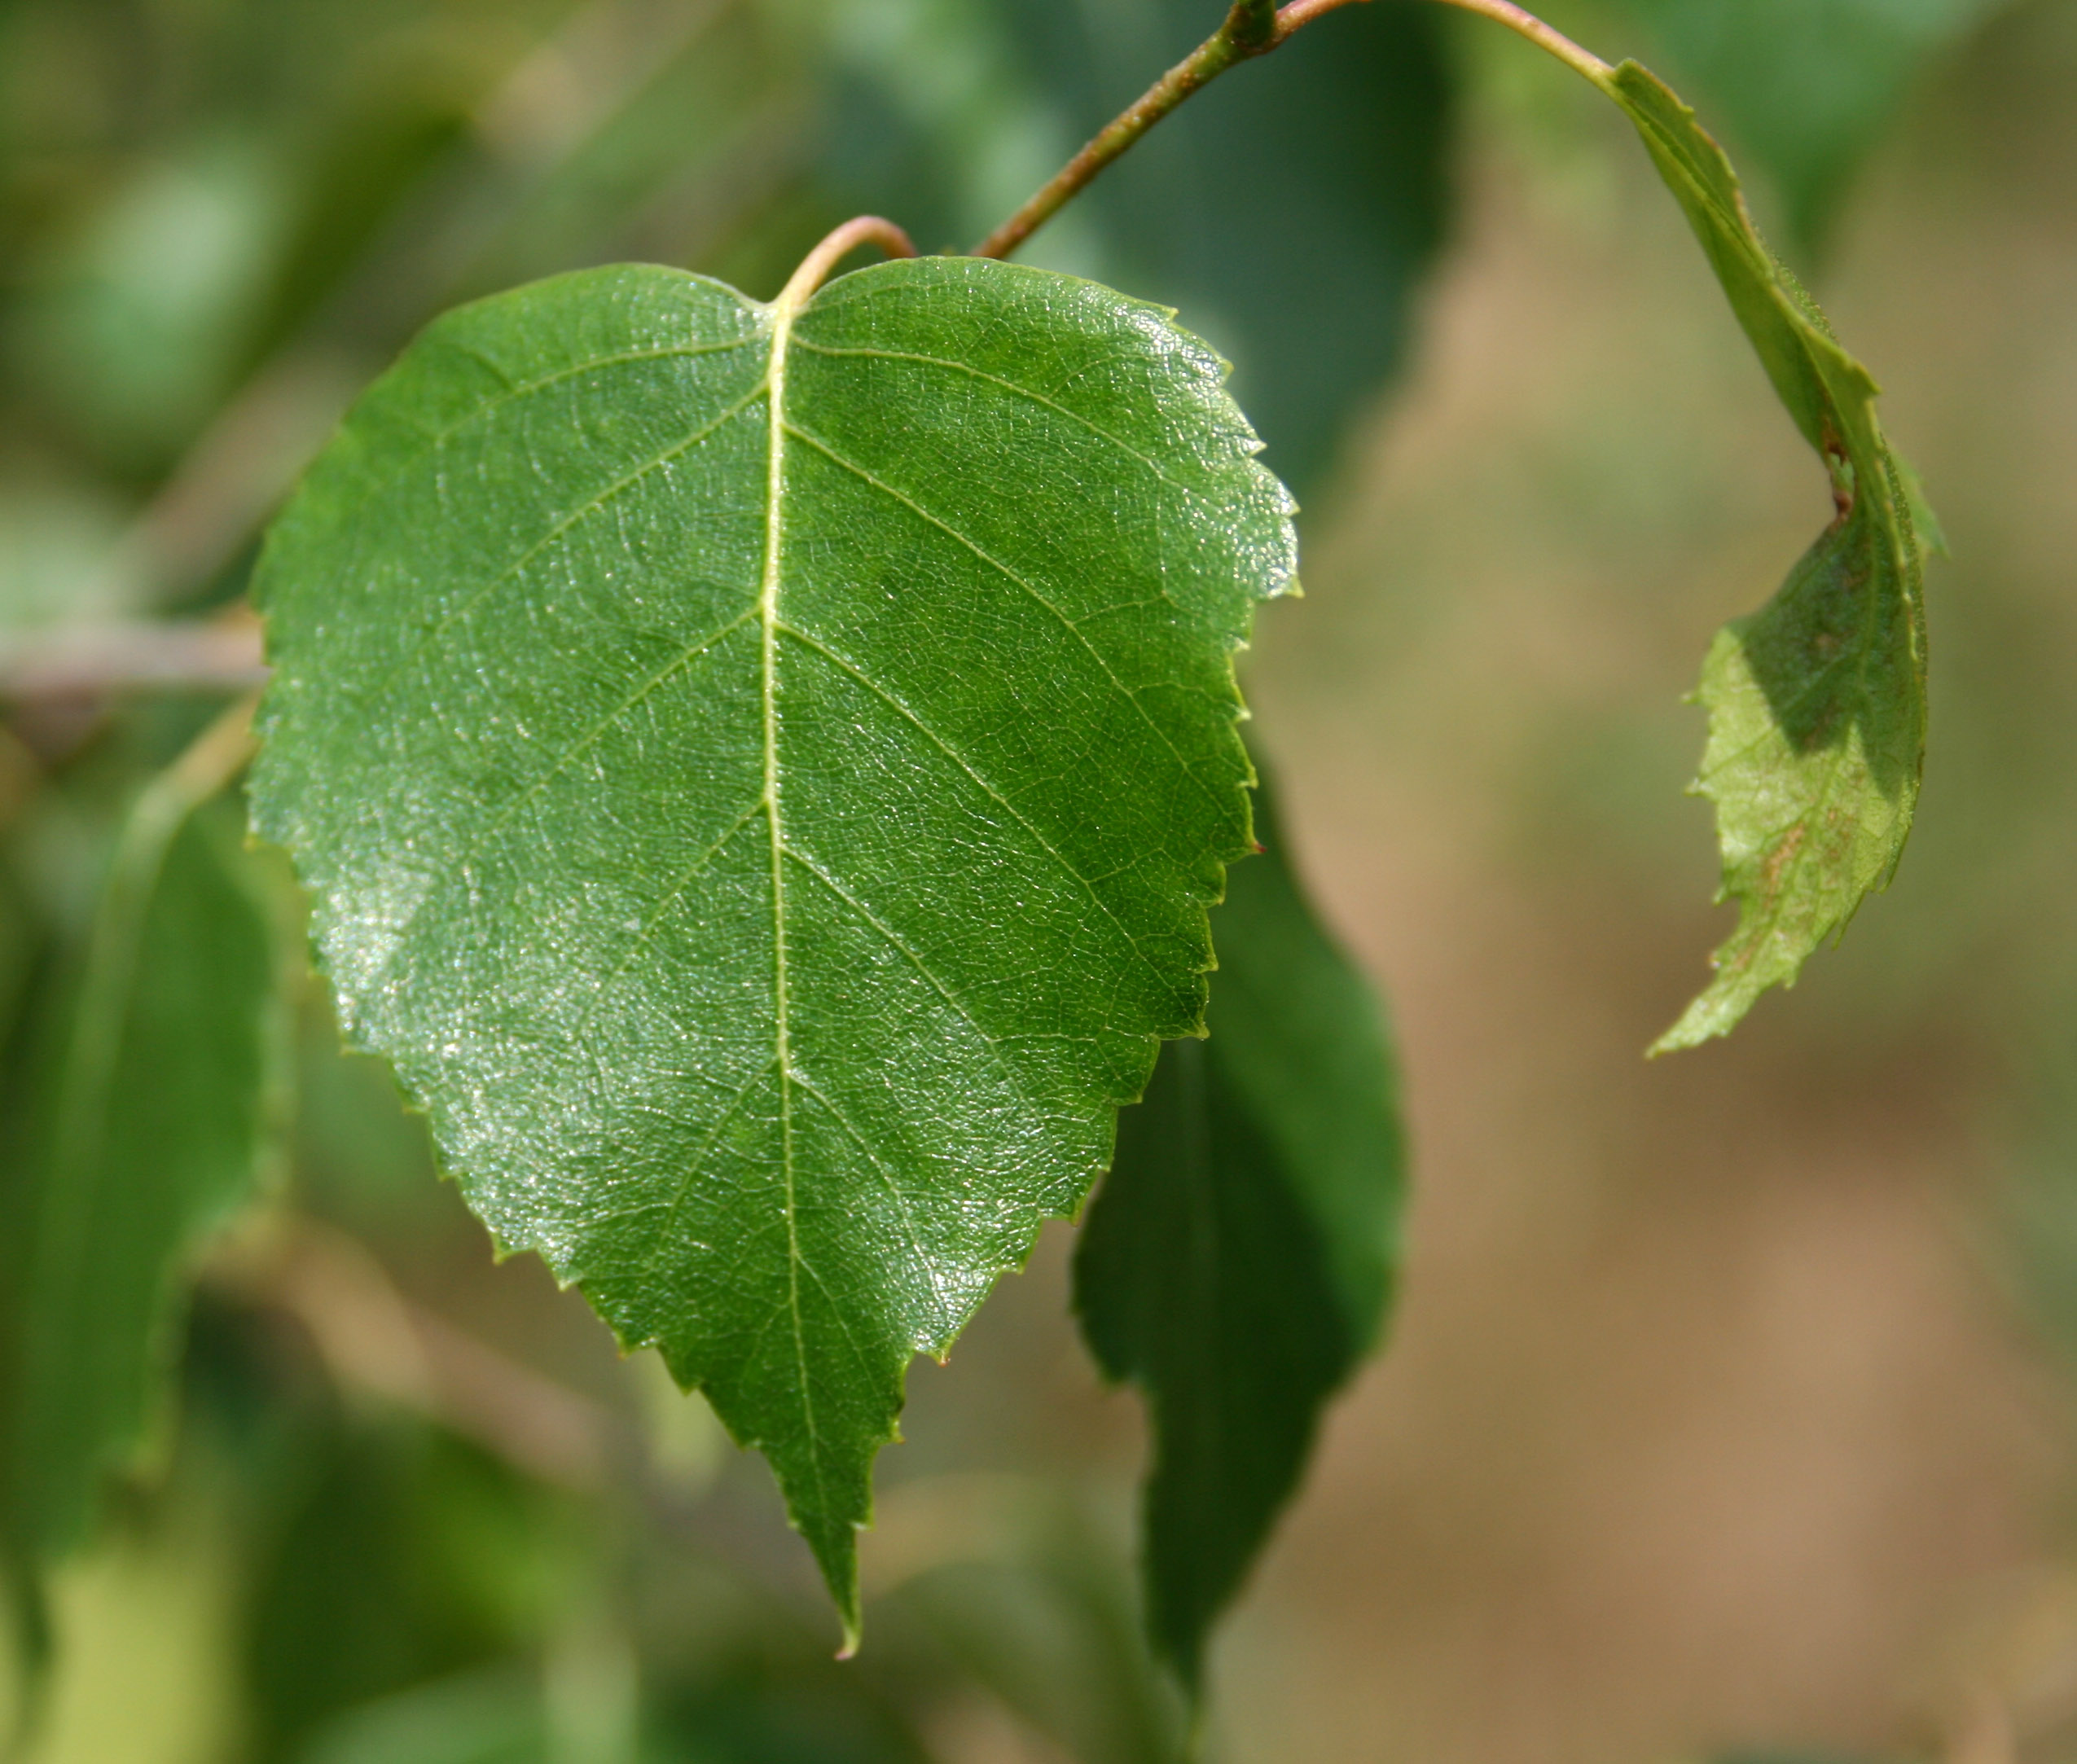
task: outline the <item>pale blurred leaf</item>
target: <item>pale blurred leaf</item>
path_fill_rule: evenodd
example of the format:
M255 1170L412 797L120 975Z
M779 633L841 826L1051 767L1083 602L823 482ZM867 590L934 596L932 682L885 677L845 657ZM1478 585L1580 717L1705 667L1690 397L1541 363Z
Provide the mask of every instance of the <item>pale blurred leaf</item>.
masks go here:
M278 990L277 938L260 880L230 823L205 812L177 766L147 788L121 829L75 985L61 1006L41 1018L46 1044L28 1054L31 1101L6 1147L11 1300L5 1465L7 1530L17 1551L31 1560L51 1559L77 1546L87 1532L103 1478L134 1451L158 1402L185 1258L252 1192L279 1127L278 1082L285 1029Z

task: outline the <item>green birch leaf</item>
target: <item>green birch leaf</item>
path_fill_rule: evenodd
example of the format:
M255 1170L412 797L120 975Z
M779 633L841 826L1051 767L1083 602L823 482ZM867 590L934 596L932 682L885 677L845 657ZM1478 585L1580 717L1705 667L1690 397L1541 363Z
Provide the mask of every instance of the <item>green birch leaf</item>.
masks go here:
M1212 1624L1235 1595L1302 1474L1325 1403L1376 1341L1393 1291L1405 1177L1394 1064L1376 1001L1361 976L1312 917L1281 853L1265 796L1258 796L1257 821L1267 850L1232 871L1227 901L1212 915L1220 959L1208 1016L1210 1038L1169 1043L1144 1102L1121 1116L1117 1159L1084 1224L1075 1264L1075 1299L1087 1340L1107 1375L1143 1389L1153 1424L1153 1467L1145 1490L1144 1570L1154 1643L1194 1695L1201 1687L1203 1648Z
M1765 609L1725 626L1710 647L1697 696L1710 714L1710 731L1697 788L1716 804L1726 897L1739 902L1739 927L1715 955L1715 978L1653 1051L1688 1047L1729 1031L1768 986L1793 984L1804 959L1829 938L1837 939L1866 895L1888 884L1912 821L1921 774L1926 712L1921 544L1914 529L1909 479L1886 441L1873 406L1877 388L1866 370L1842 348L1812 299L1759 237L1728 161L1684 103L1644 68L1627 61L1597 82L1631 118L1664 179L1680 204L1778 396L1829 472L1835 516Z
M53 1019L53 1038L31 1061L31 1121L9 1147L7 1209L12 1221L4 1507L11 1547L29 1562L51 1560L85 1540L104 1477L134 1454L152 1416L180 1300L182 1262L252 1194L275 1141L284 1033L274 924L232 821L204 809L222 776L183 761L147 786L121 829L75 985ZM218 726L235 757L244 739L242 721Z
M429 1114L442 1162L505 1248L537 1250L632 1345L652 1343L743 1441L766 1452L855 1639L855 1530L868 1520L870 1460L895 1434L907 1358L944 1351L999 1272L1021 1263L1043 1218L1073 1214L1109 1156L1116 1108L1144 1089L1159 1040L1199 1028L1210 955L1205 911L1251 837L1232 661L1257 601L1292 581L1289 502L1222 386L1223 363L1157 310L1069 277L987 261L931 258L877 265L771 307L683 272L626 265L563 276L460 309L435 324L362 401L272 532L258 582L274 666L253 792L259 830L291 849L315 897L315 934L352 1038L384 1054Z

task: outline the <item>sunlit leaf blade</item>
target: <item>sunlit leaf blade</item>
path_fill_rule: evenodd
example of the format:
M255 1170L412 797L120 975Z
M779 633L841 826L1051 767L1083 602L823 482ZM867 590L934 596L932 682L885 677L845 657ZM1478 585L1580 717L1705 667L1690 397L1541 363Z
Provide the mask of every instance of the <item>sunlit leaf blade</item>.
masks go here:
M1727 625L1711 647L1697 696L1710 713L1710 732L1697 788L1716 804L1726 897L1739 902L1739 927L1715 955L1715 978L1653 1051L1688 1047L1732 1029L1767 987L1792 984L1805 958L1843 929L1864 898L1892 876L1916 809L1926 733L1926 651L1921 554L1904 474L1877 420L1873 380L1839 344L1815 303L1758 236L1728 160L1676 95L1636 63L1623 64L1603 85L1629 115L1690 222L1777 393L1829 472L1836 516L1764 610Z
M274 924L232 817L205 813L178 767L147 788L121 832L69 1003L53 1017L54 1041L31 1061L35 1116L10 1147L7 1205L21 1235L10 1244L11 1301L5 1467L6 1526L11 1548L29 1562L51 1560L82 1541L106 1476L134 1451L156 1406L186 1258L252 1192L279 1128L279 1060L284 1037Z
M1302 1472L1324 1404L1376 1339L1393 1288L1405 1168L1393 1062L1376 1003L1363 980L1313 918L1286 864L1262 797L1256 817L1267 853L1232 870L1227 902L1212 915L1220 965L1213 982L1209 1038L1169 1043L1144 1103L1121 1115L1117 1160L1085 1222L1075 1263L1076 1303L1087 1340L1107 1375L1143 1388L1153 1420L1154 1463L1145 1491L1144 1562L1150 1626L1157 1647L1195 1692L1209 1629L1236 1593Z
M652 1342L742 1440L765 1450L854 1635L856 1528L868 1520L871 1457L894 1433L908 1357L944 1350L999 1273L1022 1262L1042 1218L1072 1213L1109 1156L1115 1107L1142 1090L1160 1039L1198 1027L1210 953L1205 911L1250 836L1232 658L1258 599L1288 586L1294 562L1287 500L1222 387L1222 364L1157 310L1069 277L978 260L920 259L845 276L793 311L672 270L623 266L559 278L450 314L367 396L274 529L260 573L275 672L253 792L259 828L296 853L349 1032L392 1058L470 1202L507 1248L535 1249L632 1344Z

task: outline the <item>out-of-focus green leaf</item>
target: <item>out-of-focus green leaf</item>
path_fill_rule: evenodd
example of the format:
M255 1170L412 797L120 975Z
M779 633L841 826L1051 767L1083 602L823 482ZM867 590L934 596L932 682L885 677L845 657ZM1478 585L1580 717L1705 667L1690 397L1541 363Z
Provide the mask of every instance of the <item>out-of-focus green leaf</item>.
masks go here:
M250 1193L273 1142L282 1032L273 921L231 823L203 810L222 781L208 741L243 743L242 726L228 722L145 789L121 830L72 996L48 1017L50 1042L32 1056L33 1108L8 1147L7 1209L12 1220L4 1478L7 1536L22 1559L46 1561L77 1544L86 1530L103 1477L134 1449L152 1411L183 1258Z
M357 1708L337 1718L296 1754L296 1764L550 1764L551 1751L538 1687L522 1672L507 1668L439 1679Z
M1862 901L1893 875L1917 805L1926 732L1926 650L1921 543L1912 524L1912 495L1876 417L1874 380L1842 347L1813 301L1759 237L1728 161L1683 102L1644 68L1628 61L1596 81L1631 118L1660 173L1681 205L1778 396L1828 471L1836 516L1765 609L1720 631L1708 656L1697 696L1710 713L1710 733L1697 788L1716 804L1725 897L1739 902L1739 927L1715 955L1715 978L1653 1051L1688 1047L1729 1031L1768 986L1792 984L1805 958L1842 932Z
M1079 1764L1176 1764L1191 1753L1189 1711L1149 1647L1115 1528L1059 1486L1010 1476L933 1477L902 1485L890 1501L889 1547L903 1569L898 1580L876 1587L892 1628L917 1619L946 1655L1025 1726Z
M723 1670L694 1675L688 1682L660 1687L644 1723L647 1759L656 1764L935 1764L944 1753L924 1744L880 1691L830 1661L825 1653L805 1660L774 1648L762 1657L742 1639Z
M1737 146L1760 168L1781 197L1791 232L1806 246L1820 236L1853 172L1886 125L1913 76L1930 55L1954 41L2000 3L2000 0L1614 0L1650 33L1667 67L1712 114L1721 116Z
M1258 599L1289 586L1294 560L1288 504L1206 349L1157 312L1090 284L1020 265L940 257L879 265L771 308L681 272L627 266L560 278L468 307L438 323L365 399L274 529L260 573L275 671L253 791L259 828L297 854L349 1033L392 1058L473 1207L507 1247L534 1248L633 1345L653 1343L736 1434L766 1451L852 1631L857 1626L854 1529L868 1518L871 1458L894 1434L908 1356L944 1350L999 1272L1022 1262L1042 1218L1073 1213L1109 1153L1115 1108L1144 1088L1159 1039L1197 1029L1210 955L1205 911L1249 836L1232 658Z
M1349 9L1219 81L1166 120L1034 240L1023 255L1170 305L1235 362L1234 392L1267 444L1267 461L1305 497L1322 480L1351 418L1397 365L1412 296L1442 233L1451 91L1434 7L1386 2ZM832 0L833 53L850 76L828 156L828 184L845 206L894 215L925 244L970 244L996 225L1087 138L1219 25L1223 6L1191 0Z
M1195 1692L1209 1630L1236 1591L1302 1472L1324 1404L1376 1339L1392 1292L1405 1163L1392 1060L1375 1001L1364 981L1311 915L1284 859L1265 796L1258 796L1257 823L1266 854L1236 867L1212 923L1220 961L1207 1016L1210 1038L1169 1043L1144 1102L1121 1116L1117 1158L1084 1225L1075 1265L1076 1303L1088 1341L1109 1376L1142 1387L1153 1418L1154 1460L1145 1495L1144 1564L1150 1626L1157 1645Z
M559 1515L551 1499L501 1464L439 1431L392 1417L384 1424L355 1426L328 1418L302 1441L298 1475L280 1478L292 1496L263 1534L253 1591L248 1675L261 1756L375 1756L445 1757L440 1746L508 1742L525 1727L494 1722L486 1736L476 1726L484 1700L461 1692L456 1674L488 1673L540 1646L568 1578L552 1556ZM389 1754L362 1751L367 1731L385 1735L397 1749ZM529 1712L538 1747L538 1699ZM508 1686L525 1708L525 1683Z
M160 460L204 421L241 362L247 330L261 316L288 222L281 169L254 140L215 140L178 156L139 165L48 265L14 343L22 365L72 425L133 467Z

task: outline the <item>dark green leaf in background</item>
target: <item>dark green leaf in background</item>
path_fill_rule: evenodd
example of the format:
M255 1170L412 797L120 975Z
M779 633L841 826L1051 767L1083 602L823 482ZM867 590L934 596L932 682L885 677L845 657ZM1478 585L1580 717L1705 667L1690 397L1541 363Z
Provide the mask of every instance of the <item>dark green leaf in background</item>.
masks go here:
M1258 795L1257 823L1266 854L1231 871L1227 900L1212 915L1220 960L1208 1013L1209 1039L1170 1042L1144 1102L1121 1115L1117 1159L1085 1222L1075 1264L1075 1300L1087 1341L1109 1376L1142 1387L1153 1420L1154 1463L1145 1494L1144 1565L1149 1621L1157 1645L1194 1693L1209 1628L1234 1595L1303 1471L1324 1405L1377 1338L1392 1292L1405 1178L1395 1072L1377 1002L1364 981L1311 914L1282 852L1266 796Z
M973 260L918 259L848 275L797 309L760 306L717 283L659 268L585 271L485 301L443 318L365 398L275 528L260 574L275 669L253 790L258 826L296 853L349 1033L392 1058L471 1203L507 1247L535 1248L633 1344L654 1342L743 1441L762 1447L854 1633L854 1529L868 1518L871 1457L894 1434L908 1356L944 1350L999 1273L1022 1262L1043 1218L1071 1214L1109 1156L1114 1107L1140 1093L1161 1038L1198 1028L1210 954L1205 911L1249 836L1232 658L1258 599L1289 586L1294 562L1287 503L1206 350L1153 309L1047 271Z
M183 761L147 787L121 832L76 985L64 1009L50 1015L50 1043L30 1053L35 1108L7 1144L6 1205L11 1226L4 1476L8 1541L24 1559L47 1561L83 1540L103 1477L135 1449L156 1406L183 1259L252 1192L280 1125L278 1081L285 1028L279 990L276 935L252 857L239 848L235 821L202 808L222 779ZM218 737L242 742L242 721Z
M1728 1032L1768 986L1792 984L1805 958L1842 931L1861 902L1893 875L1917 802L1926 731L1926 647L1921 549L1908 472L1892 453L1873 410L1877 388L1865 369L1842 348L1814 301L1763 243L1747 214L1735 172L1684 103L1645 69L1630 61L1597 82L1630 116L1686 215L1776 391L1829 475L1835 517L1763 612L1728 625L1712 644L1697 696L1710 713L1710 733L1697 788L1716 804L1725 896L1739 902L1740 924L1715 955L1715 978L1653 1050L1669 1051Z
M1236 362L1233 391L1267 445L1267 461L1306 499L1325 477L1350 421L1393 371L1405 343L1412 299L1442 235L1451 104L1436 8L1410 0L1379 0L1328 20L1196 96L1116 164L1025 250L1032 261L1079 272L1168 305ZM925 245L972 245L1163 70L1212 33L1224 11L1217 0L903 0L864 11L837 0L831 15L836 60L847 72L824 180L847 206L895 216Z

